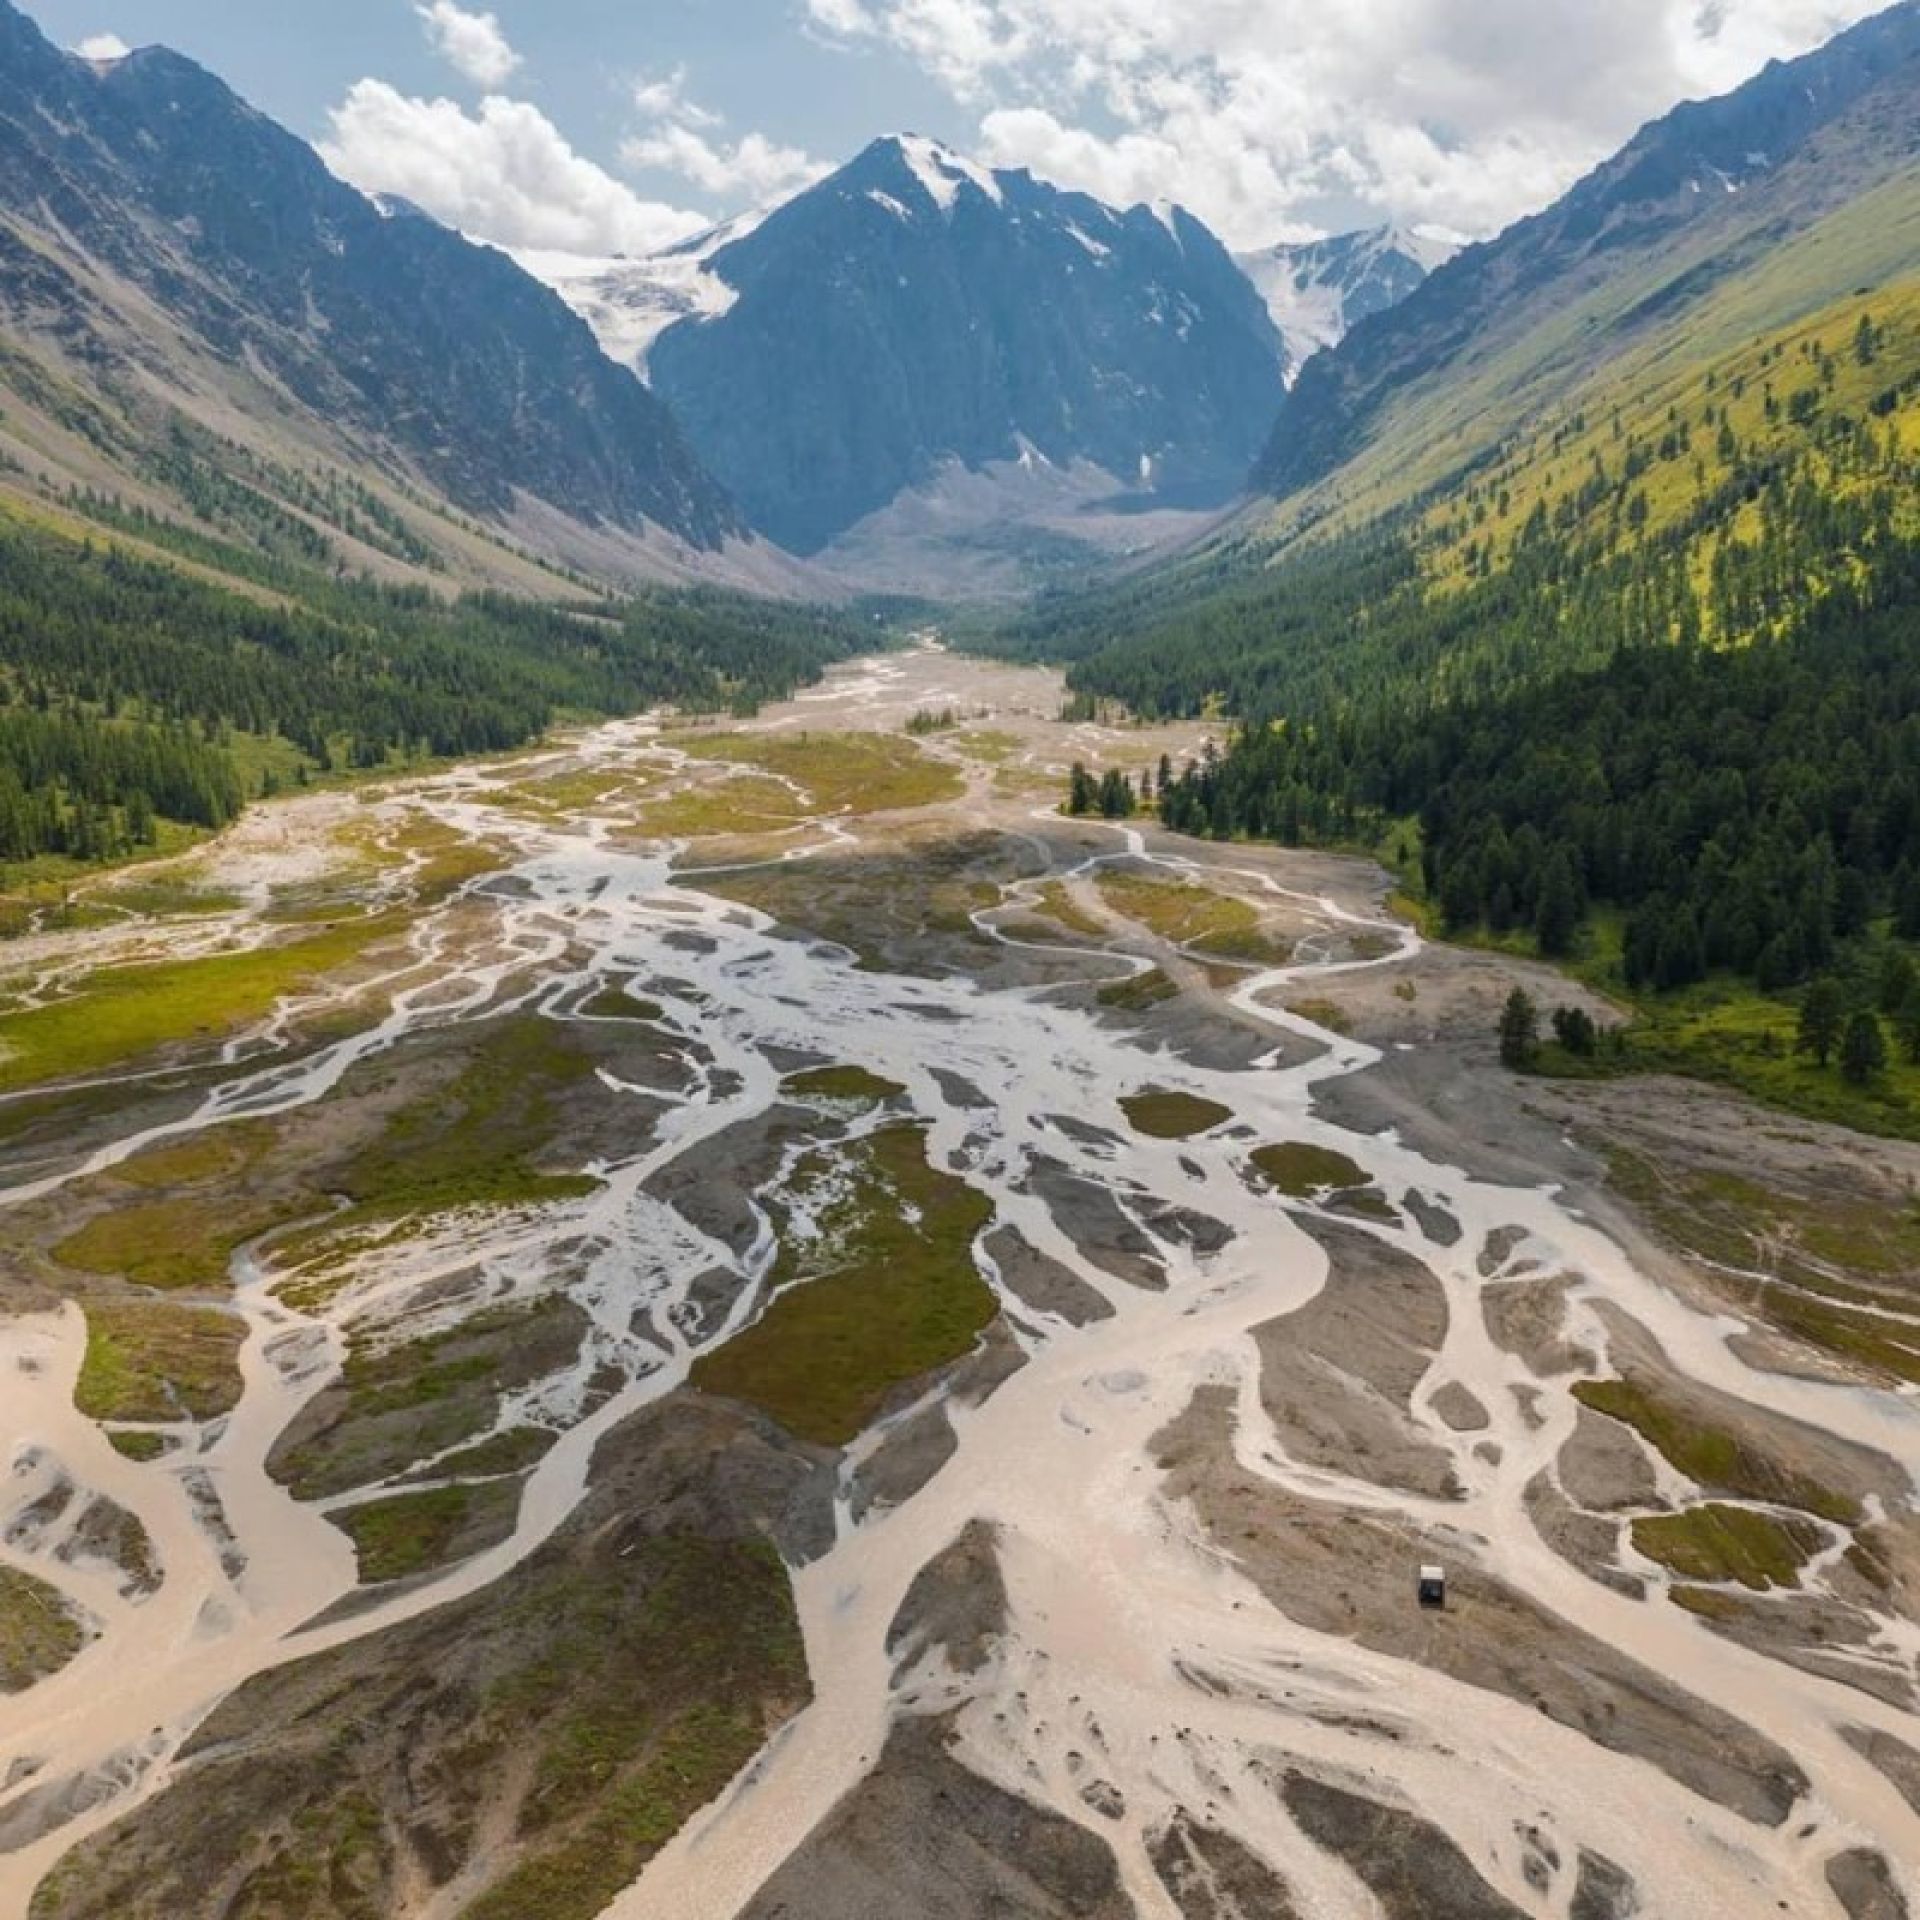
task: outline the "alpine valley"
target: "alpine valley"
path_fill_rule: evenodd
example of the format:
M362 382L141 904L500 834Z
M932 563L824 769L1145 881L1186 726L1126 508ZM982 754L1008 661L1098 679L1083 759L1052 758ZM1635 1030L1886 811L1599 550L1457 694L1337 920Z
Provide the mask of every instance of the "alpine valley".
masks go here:
M352 185L203 68L167 50L65 52L0 0L0 1920L1908 1920L1920 1886L1920 0L1656 120L1552 204L1474 244L1404 220L1237 251L1178 205L1120 206L899 133L788 197L642 258L503 248ZM505 123L515 21L439 4L391 11L454 49ZM880 74L878 7L850 8L842 53Z

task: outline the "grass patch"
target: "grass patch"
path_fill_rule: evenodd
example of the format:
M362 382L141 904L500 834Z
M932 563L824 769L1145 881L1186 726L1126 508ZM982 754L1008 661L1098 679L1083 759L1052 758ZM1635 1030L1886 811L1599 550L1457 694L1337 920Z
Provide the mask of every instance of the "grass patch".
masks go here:
M473 1443L431 1470L432 1478L511 1471L539 1456L550 1437L525 1429L496 1434L503 1393L534 1385L577 1358L585 1322L572 1303L556 1297L525 1306L504 1306L483 1312L427 1337L389 1345L355 1342L338 1381L324 1391L269 1457L268 1471L300 1499L321 1499L407 1474L420 1463Z
M1269 965L1283 964L1293 955L1290 944L1272 941L1260 931L1260 914L1246 902L1213 889L1196 880L1168 880L1132 873L1107 870L1095 882L1107 907L1171 943L1222 958Z
M354 1542L362 1584L376 1585L428 1571L474 1553L517 1511L521 1490L517 1481L500 1481L481 1486L452 1486L375 1501L329 1515Z
M1796 1585L1799 1573L1823 1542L1821 1530L1808 1521L1789 1522L1743 1507L1707 1504L1675 1514L1635 1519L1632 1529L1634 1544L1641 1553L1690 1581L1735 1582L1756 1591Z
M64 1667L81 1651L85 1638L81 1624L55 1588L27 1574L0 1565L0 1696L19 1693Z
M201 1195L120 1208L102 1214L51 1249L54 1260L70 1270L124 1278L132 1284L161 1291L222 1292L228 1285L230 1261L237 1250L273 1227L312 1212L313 1201L250 1197L242 1190L213 1197Z
M754 907L789 930L802 930L850 949L863 971L908 973L951 970L953 942L986 954L999 948L973 925L972 914L999 906L1005 885L1030 873L1034 855L1025 842L991 832L952 833L938 827L924 831L905 826L871 845L743 871L720 872L684 871L676 875L676 885Z
M1336 1003L1323 999L1309 999L1287 1003L1287 1012L1325 1031L1345 1037L1351 1034L1352 1024L1348 1013Z
M811 1070L790 1076L783 1084L783 1092L796 1098L881 1104L905 1093L903 1086L856 1065L844 1064Z
M150 1423L212 1419L235 1408L244 1390L237 1362L246 1332L238 1318L218 1310L160 1303L132 1302L88 1308L88 1342L75 1397L79 1411L93 1420Z
M1912 1298L1901 1284L1920 1266L1920 1218L1913 1210L1839 1192L1805 1197L1723 1172L1668 1169L1617 1147L1606 1147L1610 1184L1682 1250L1734 1276L1744 1300L1772 1324L1892 1379L1920 1382L1920 1329L1871 1311L1879 1306L1910 1314Z
M286 1246L293 1258L376 1222L474 1208L505 1208L548 1203L591 1194L600 1184L590 1176L551 1173L537 1163L559 1124L554 1105L561 1094L595 1079L594 1058L576 1048L565 1025L523 1014L492 1025L452 1085L394 1115L379 1140L359 1153L331 1180L355 1204Z
M787 831L803 822L810 812L798 795L780 782L763 776L737 775L676 793L643 809L636 819L640 830L651 837L675 839L700 839Z
M965 780L956 769L924 754L910 738L874 733L803 733L723 734L674 741L690 757L759 769L779 783L785 808L794 820L817 814L873 814L926 807L963 796ZM804 791L804 799L783 783L789 783Z
M522 1473L538 1463L555 1445L559 1436L548 1429L521 1427L495 1434L438 1462L430 1471L434 1477L478 1478Z
M1699 1423L1637 1382L1625 1380L1576 1382L1572 1392L1583 1404L1634 1429L1679 1471L1709 1492L1795 1508L1839 1524L1856 1525L1863 1516L1857 1502L1763 1456L1731 1432Z
M161 1291L225 1289L236 1250L279 1226L311 1214L320 1203L315 1195L299 1192L272 1195L256 1190L250 1175L280 1144L280 1132L268 1122L243 1122L134 1157L114 1173L115 1182L143 1192L176 1187L188 1189L161 1200L144 1200L106 1210L52 1248L52 1257L67 1269L121 1277L133 1284Z
M836 1447L862 1432L891 1390L966 1355L998 1312L995 1297L974 1266L973 1243L993 1217L991 1201L967 1183L929 1164L923 1128L904 1124L885 1129L839 1154L812 1155L795 1174L829 1195L819 1214L821 1237L804 1255L789 1237L775 1271L776 1295L761 1320L721 1348L696 1360L691 1379L702 1390L758 1405L799 1437Z
M1148 1138L1164 1140L1185 1140L1210 1131L1233 1118L1231 1109L1219 1103L1181 1092L1150 1090L1124 1098L1120 1103L1134 1129Z
M1288 1143L1257 1149L1251 1156L1252 1165L1280 1192L1292 1198L1309 1199L1333 1190L1345 1193L1370 1187L1370 1176L1353 1159L1337 1151L1305 1143Z
M602 989L581 1007L581 1014L592 1019L656 1022L664 1018L664 1009L659 1003L633 994L628 986L611 986Z
M166 1436L156 1432L137 1430L116 1430L108 1433L107 1438L116 1451L126 1458L137 1463L149 1463L164 1457L173 1450L173 1442Z
M1048 883L1038 890L1037 905L1039 912L1068 932L1096 940L1105 940L1108 930L1102 922L1076 904L1069 888L1064 882L1055 881Z
M583 1578L575 1569L555 1570L551 1596L534 1591L527 1614L567 1622L542 1659L501 1684L485 1705L485 1720L537 1745L533 1777L518 1820L523 1856L502 1881L462 1911L461 1920L594 1920L699 1808L714 1799L763 1747L771 1725L807 1695L806 1661L786 1572L773 1548L763 1541L717 1541L676 1534L638 1541L615 1573Z
M1738 1619L1748 1610L1740 1599L1720 1589L1674 1583L1668 1590L1671 1601L1685 1610L1711 1622L1724 1624Z
M661 783L663 775L651 769L630 766L616 770L604 768L575 768L532 777L499 790L493 804L541 820L563 819L630 808Z
M137 916L160 919L220 916L241 911L247 902L238 892L197 886L186 880L157 877L149 879L132 879L88 892L89 903Z
M0 1091L84 1076L186 1044L211 1045L265 1017L281 999L358 960L379 940L400 930L397 917L381 915L299 940L189 961L103 970L89 976L79 993L47 1006L0 1016Z
M1389 1226L1399 1226L1401 1217L1384 1192L1375 1185L1358 1189L1344 1190L1332 1196L1328 1203L1332 1209L1345 1216L1365 1219Z
M970 758L995 767L1005 765L1024 750L1024 742L1018 735L992 729L978 729L961 732L952 737L951 744Z
M1101 987L1096 994L1097 1003L1104 1008L1128 1012L1147 1012L1179 996L1179 987L1164 971L1155 968L1124 981Z

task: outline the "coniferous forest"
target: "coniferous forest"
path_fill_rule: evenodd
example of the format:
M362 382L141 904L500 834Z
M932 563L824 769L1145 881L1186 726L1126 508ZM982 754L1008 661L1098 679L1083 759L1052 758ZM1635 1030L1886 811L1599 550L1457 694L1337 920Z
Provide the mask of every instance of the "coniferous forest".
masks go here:
M299 594L234 592L116 548L0 524L0 863L57 853L83 859L114 858L153 840L159 821L213 829L232 819L249 796L233 736L285 742L316 772L501 750L528 742L559 715L629 712L663 700L706 710L750 705L788 692L872 637L841 616L703 592L561 607L478 593L447 601L429 590L310 579Z
M1732 356L1658 404L1577 411L1385 524L1308 543L1274 565L1229 550L1184 573L1145 577L1091 604L1060 601L1009 627L991 644L1014 655L1067 657L1076 696L1115 699L1145 714L1223 710L1235 718L1228 749L1158 782L1161 817L1181 832L1318 845L1370 845L1413 869L1450 932L1533 935L1548 957L1573 955L1595 909L1618 918L1627 986L1681 988L1723 969L1774 992L1815 977L1876 920L1920 938L1920 298L1862 304Z

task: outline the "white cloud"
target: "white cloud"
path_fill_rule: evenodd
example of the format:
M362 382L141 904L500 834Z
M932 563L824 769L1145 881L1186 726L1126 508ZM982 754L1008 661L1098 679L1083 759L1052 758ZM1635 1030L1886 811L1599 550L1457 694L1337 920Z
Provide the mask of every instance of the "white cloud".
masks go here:
M709 194L756 203L782 198L820 179L829 168L802 149L782 145L755 131L731 142L718 137L725 117L702 106L688 95L686 74L683 68L663 78L638 80L633 91L633 104L649 124L622 144L622 163L635 170L657 170L675 173Z
M589 254L646 253L688 237L710 223L700 214L648 201L576 150L534 105L496 96L487 98L473 114L453 100L409 98L380 80L362 79L331 114L331 133L319 151L336 174L367 191L398 194L466 233L502 245Z
M86 60L109 62L124 59L132 51L127 43L114 33L105 32L92 35L79 42L73 51Z
M1241 245L1328 208L1363 206L1482 235L1547 202L1636 129L1683 97L1727 90L1771 59L1807 51L1884 0L1425 0L873 0L806 0L812 26L844 44L886 47L909 58L979 116L984 159L1020 165L1111 198L1179 198Z
M414 7L436 52L474 85L493 91L501 88L522 64L522 58L510 44L496 15L490 12L476 13L465 11L452 0L423 0Z

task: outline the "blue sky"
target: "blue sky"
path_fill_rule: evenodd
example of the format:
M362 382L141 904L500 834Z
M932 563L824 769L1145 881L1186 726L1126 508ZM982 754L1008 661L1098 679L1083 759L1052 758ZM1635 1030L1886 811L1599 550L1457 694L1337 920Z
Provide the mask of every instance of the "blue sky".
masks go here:
M1241 247L1386 217L1476 238L1549 201L1644 122L1682 99L1733 87L1768 59L1804 52L1875 9L1879 0L851 0L328 0L325 7L245 0L27 0L28 9L62 45L165 42L203 61L275 117L318 144L338 171L370 190L402 191L456 225L502 244L590 253L647 251L723 215L786 196L881 133L913 127L999 165L1019 165L1117 202L1178 198Z

